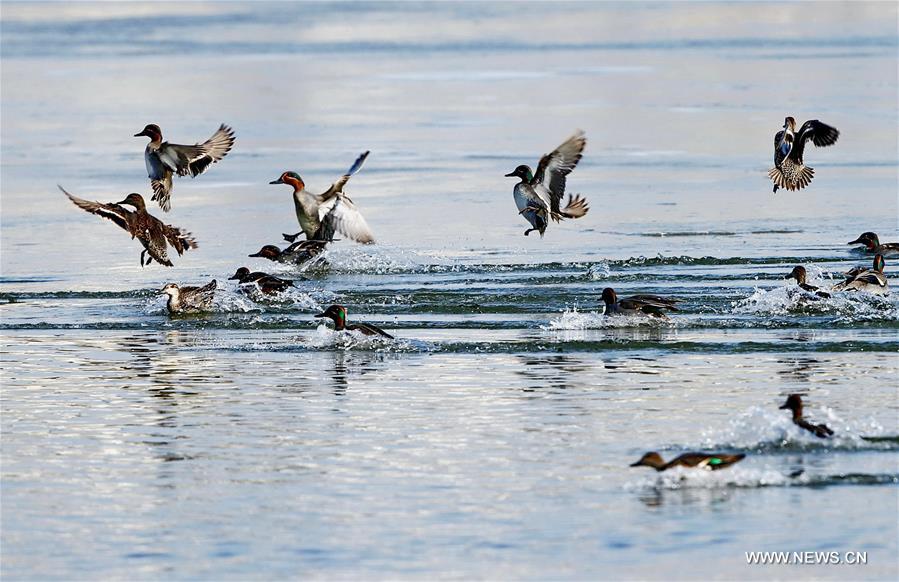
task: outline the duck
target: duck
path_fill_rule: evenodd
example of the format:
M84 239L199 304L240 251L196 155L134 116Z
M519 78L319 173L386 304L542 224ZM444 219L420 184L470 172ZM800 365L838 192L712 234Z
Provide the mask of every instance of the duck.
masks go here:
M86 211L111 220L141 242L144 248L140 256L141 267L148 265L153 261L172 268L173 264L166 253L168 245L176 250L179 256L190 249L196 249L198 245L192 234L180 228L165 224L147 212L144 198L138 193L128 194L124 200L114 203L103 203L87 200L74 196L58 185L59 189L77 206ZM129 205L135 208L134 212L121 205Z
M148 124L141 132L134 134L134 137L147 136L150 140L145 150L145 162L153 193L152 200L157 202L165 213L171 209L172 175L195 177L205 172L210 165L219 161L228 154L235 141L235 135L233 129L223 123L211 137L201 144L189 145L171 144L163 141L161 129L157 124Z
M814 177L814 168L804 165L803 158L804 149L807 141L812 140L815 146L822 147L830 146L837 142L840 132L835 128L816 120L809 120L804 123L797 132L795 118L787 116L782 129L776 133L774 140L774 161L775 167L768 171L769 178L774 182L773 192L777 193L778 187L793 191L807 187Z
M675 306L676 300L652 295L636 295L619 300L613 288L605 288L602 293L602 299L605 305L604 315L615 316L644 316L668 319L662 310L679 311Z
M631 464L630 467L649 466L660 472L676 467L693 468L699 468L709 470L719 470L730 466L744 459L746 454L728 454L693 452L681 454L666 463L658 452L647 452L636 462Z
M888 281L883 271L885 267L885 262L882 254L876 254L873 260L873 264L871 269L867 269L860 267L853 268L845 273L846 279L832 287L832 291L857 290L879 295L887 295L889 292L888 285Z
M335 233L339 232L350 239L363 244L373 244L375 240L370 228L359 210L349 197L344 193L343 189L349 179L361 169L370 152L364 151L346 173L321 194L313 194L306 190L304 181L296 172L286 171L277 179L268 183L273 184L286 184L292 187L296 215L302 232L292 235L284 235L286 241L293 242L301 234L305 233L308 240L332 241Z
M327 245L329 241L313 240L302 240L294 243L282 250L277 245L265 245L257 252L247 256L254 257L264 258L272 261L284 263L302 264L322 253Z
M789 279L791 278L796 280L799 287L804 290L814 294L822 298L829 298L830 294L819 289L819 287L811 285L806 282L807 276L807 270L802 266L796 266L786 278Z
M241 285L248 284L255 284L262 293L269 295L277 294L284 291L293 285L293 281L284 279L262 272L251 272L247 267L240 267L228 280L237 280Z
M877 234L869 231L862 234L856 239L847 243L848 245L859 244L865 245L865 252L869 254L880 254L888 258L899 257L899 243L887 243L881 244Z
M180 286L175 283L167 283L159 292L168 296L167 307L170 314L187 313L193 313L209 311L212 305L215 290L217 286L217 282L214 278L212 281L200 287L196 286Z
M346 307L339 305L331 305L324 311L315 315L316 318L329 318L335 323L335 331L358 331L367 336L381 336L390 339L394 339L394 337L380 328L374 325L366 323L347 323L347 311Z
M556 149L541 158L534 174L528 165L520 165L504 176L521 179L513 188L513 196L519 212L532 227L524 231L525 236L536 229L542 238L549 223L549 219L558 222L564 219L576 219L585 216L589 209L586 199L579 195L569 196L565 209L559 207L565 192L567 177L579 162L586 144L585 132L578 130Z
M833 435L835 432L824 424L813 424L807 421L803 417L803 403L800 394L790 394L786 401L779 409L787 409L792 411L792 420L794 424L820 438L827 438Z

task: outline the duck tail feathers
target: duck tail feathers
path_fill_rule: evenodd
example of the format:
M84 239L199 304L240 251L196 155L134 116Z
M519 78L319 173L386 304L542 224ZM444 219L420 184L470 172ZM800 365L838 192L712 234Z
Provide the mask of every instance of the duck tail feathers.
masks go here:
M779 168L775 167L770 169L768 175L770 179L774 182L775 186L774 193L779 188L781 188L793 191L802 189L809 185L814 176L814 169L809 166L803 166L795 173L795 180L789 180Z
M578 194L573 196L569 195L568 201L566 207L559 213L562 218L575 219L582 217L589 211L587 200Z

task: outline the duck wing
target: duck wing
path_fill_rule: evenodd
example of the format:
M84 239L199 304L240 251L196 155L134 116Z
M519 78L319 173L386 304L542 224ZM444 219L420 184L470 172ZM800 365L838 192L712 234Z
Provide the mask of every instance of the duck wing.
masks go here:
M791 142L784 142L783 138L786 131L782 129L775 134L774 141L774 162L776 167L780 167L783 160L789 153L792 146Z
M214 278L211 282L201 287L180 287L181 294L184 301L196 306L208 305L213 299L217 284L217 282Z
M180 176L190 175L194 177L205 172L209 165L220 160L229 152L235 141L233 129L223 123L211 137L201 144L187 145L164 143L160 145L157 154L162 164Z
M667 309L673 311L678 311L674 305L675 301L651 295L636 295L619 301L619 305L623 308L629 310L636 310L651 314L661 314L663 310Z
M395 339L394 337L378 327L371 324L363 323L355 323L346 325L346 329L353 331L360 331L366 335L379 335L391 339Z
M573 170L581 158L586 144L585 132L579 130L552 152L543 156L538 165L531 185L537 190L545 189L548 196L552 213L556 215L560 214L560 204L565 192L567 175Z
M332 241L336 232L357 242L365 244L371 244L375 242L373 234L365 219L350 198L341 193L319 206L319 218L321 226L311 239L315 240Z
M132 232L129 225L130 219L133 213L122 206L110 203L103 203L82 199L71 194L58 185L58 188L78 207L86 211L111 220L123 229Z
M790 153L791 158L799 162L802 162L805 144L810 140L818 147L824 147L832 145L836 142L839 136L839 131L833 127L816 120L808 120L802 126L796 135L795 143Z
M349 170L345 174L332 184L330 188L320 196L323 200L327 200L342 192L345 185L352 176L360 171L371 151L365 150L355 161Z
M162 237L181 255L187 250L197 248L198 245L192 234L180 228L165 224L152 217L158 223L158 227Z

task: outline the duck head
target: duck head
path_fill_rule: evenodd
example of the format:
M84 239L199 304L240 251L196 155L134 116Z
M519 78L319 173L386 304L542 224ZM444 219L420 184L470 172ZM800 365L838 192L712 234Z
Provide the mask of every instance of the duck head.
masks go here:
M283 173L278 179L268 182L271 184L287 184L293 186L294 191L300 191L305 188L305 184L301 177L296 172L288 171Z
M878 246L879 246L879 238L877 234L872 232L865 232L856 239L847 243L847 244L851 245L856 244L863 244L868 250L872 250Z
M159 126L155 124L148 124L141 132L134 134L134 137L146 136L150 138L152 142L161 142L162 138L161 130Z
M145 203L143 198L140 194L136 193L129 193L125 199L115 204L122 205L130 205L134 207L138 210L145 210Z
M602 292L602 298L603 302L607 305L611 305L617 302L617 295L613 288L605 288Z
M250 257L257 257L266 258L272 260L276 260L282 251L275 245L265 245L256 253L248 255Z
M796 122L794 118L790 116L786 116L783 129L795 132L796 126Z
M345 328L346 322L347 311L345 307L338 305L332 305L323 312L315 315L316 318L330 318L335 324L335 330L340 331Z
M786 278L789 279L791 278L796 280L798 284L802 284L806 282L807 273L805 268L802 266L796 266Z
M178 285L174 283L167 283L160 291L161 294L165 294L171 297L176 297L180 294L180 289Z
M647 452L636 462L631 464L630 467L647 466L660 470L664 467L665 463L661 456L656 452Z
M504 176L507 177L515 177L519 178L523 181L529 182L533 180L533 175L530 168L526 165L519 165L516 169L509 173Z
M785 403L778 408L791 410L794 418L802 418L802 413L803 405L801 397L799 394L790 394Z
M885 267L885 263L884 258L882 254L878 254L874 257L873 264L873 270L877 271L882 274Z
M237 280L241 281L247 277L250 273L249 269L245 267L240 267L235 273L235 274L230 277L229 276L229 280Z

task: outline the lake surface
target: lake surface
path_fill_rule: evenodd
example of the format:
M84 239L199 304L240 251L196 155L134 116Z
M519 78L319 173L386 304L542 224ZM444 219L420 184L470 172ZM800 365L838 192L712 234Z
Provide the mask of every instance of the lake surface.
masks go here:
M892 3L704 4L530 3L181 3L2 3L2 239L0 297L2 340L2 572L5 579L772 579L895 579L899 573L899 377L899 295L809 297L783 278L802 263L815 284L829 286L870 258L845 243L867 230L897 241L897 6ZM75 208L55 186L92 200L116 201L133 191L149 195L139 130L155 122L174 143L203 141L222 121L236 128L232 153L196 180L176 178L168 222L194 232L201 247L175 259L175 268L138 266L139 244L108 222ZM319 262L297 269L246 257L297 228L289 188L267 184L288 169L300 172L311 191L323 191L367 148L372 155L347 188L379 239L373 247L338 241ZM567 182L592 205L585 219L551 225L541 241L516 213L508 171L553 149L578 127L588 134L586 154ZM816 178L804 191L770 193L771 140L786 116L821 119L842 131L835 147L806 150ZM680 310L667 323L604 318L600 294L604 288L676 297ZM747 459L726 471L662 473L627 466L652 449L669 458L691 449L746 453ZM167 282L194 284L219 280L213 314L169 318L158 290ZM867 565L746 565L749 551L867 552ZM294 290L266 300L243 294L226 278L243 265L297 279ZM333 333L312 315L333 302L348 306L350 320L376 323L398 338L385 341ZM809 417L837 431L828 441L801 432L778 407L789 393L803 393ZM895 283L896 260L887 259L886 273Z

